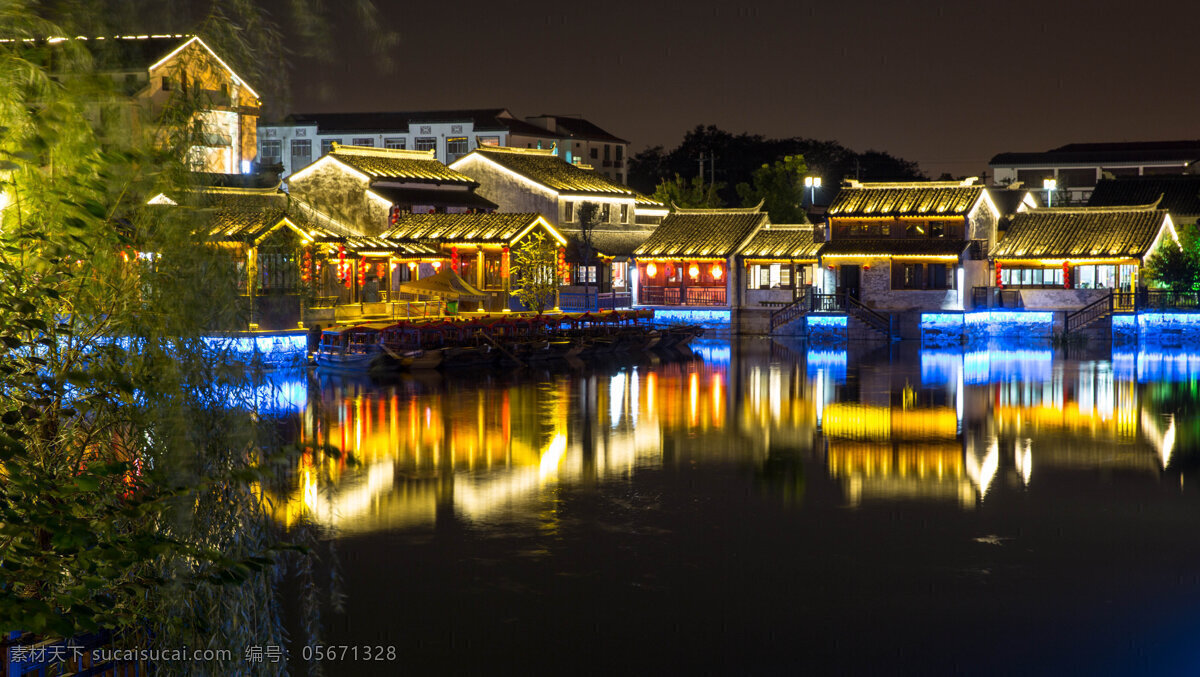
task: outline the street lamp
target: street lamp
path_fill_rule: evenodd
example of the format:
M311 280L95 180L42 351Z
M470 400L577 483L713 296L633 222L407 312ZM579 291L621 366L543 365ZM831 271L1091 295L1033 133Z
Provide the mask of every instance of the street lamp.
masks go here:
M1053 193L1057 188L1057 181L1053 178L1048 178L1043 180L1043 187L1046 192L1047 198L1047 207L1053 207Z
M822 177L806 176L804 182L805 187L810 188L810 205L815 205L815 190L821 187L822 183Z

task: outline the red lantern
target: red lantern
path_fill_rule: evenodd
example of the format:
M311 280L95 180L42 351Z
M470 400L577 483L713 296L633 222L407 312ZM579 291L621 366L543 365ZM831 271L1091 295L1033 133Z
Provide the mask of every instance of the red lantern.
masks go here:
M501 270L501 279L507 280L509 276L510 266L510 250L508 246L502 247Z
M369 264L363 259L360 259L359 266L358 282L360 287L365 284L366 274L369 268Z
M998 288L1003 288L1002 277L1001 273L1002 271L1002 265L998 260L995 265L995 286Z
M348 289L351 285L351 280L348 271L346 256L346 251L344 245L339 245L338 258L338 278L344 285Z
M301 275L302 282L306 283L310 282L312 278L312 274L311 274L313 263L311 250L305 249L302 256Z
M1071 269L1070 265L1068 261L1063 261L1063 285L1065 289L1070 289L1072 285L1071 280Z
M387 269L387 264L382 262L376 264L376 274L377 278L381 280L386 277Z
M451 268L457 273L460 269L460 263L459 254L458 250L456 246L452 246L451 251Z
M400 219L401 209L399 205L394 205L390 208L389 215L389 221L392 226L396 226Z

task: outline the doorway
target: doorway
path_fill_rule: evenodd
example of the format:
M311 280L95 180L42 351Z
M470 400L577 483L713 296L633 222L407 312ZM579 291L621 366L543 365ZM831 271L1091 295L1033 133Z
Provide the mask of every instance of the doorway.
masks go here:
M839 269L839 280L838 293L847 293L852 297L857 299L860 295L860 265L842 265Z

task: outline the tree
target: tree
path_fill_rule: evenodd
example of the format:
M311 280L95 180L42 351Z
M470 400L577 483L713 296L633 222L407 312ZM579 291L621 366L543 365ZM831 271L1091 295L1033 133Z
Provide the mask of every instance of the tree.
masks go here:
M737 191L742 200L743 206L753 206L762 201L773 223L807 223L807 218L803 206L805 188L803 182L807 167L802 156L789 155L772 164L765 164L753 173L753 184L742 183L737 186Z
M725 184L717 190L723 203L732 204L739 201L735 186L753 181L753 174L764 164L771 164L788 155L801 155L806 159L810 173L822 177L825 191L833 191L844 178L872 181L916 180L925 178L916 163L895 157L885 152L870 150L860 153L850 149L835 141L811 139L802 137L772 138L746 133L735 135L711 125L699 125L686 133L680 145L670 151L656 145L630 157L629 182L633 188L648 194L664 181L670 181L677 174L684 177L698 177L703 159L704 181ZM818 202L823 197L818 191Z
M674 178L669 180L664 179L654 191L653 198L669 206L673 204L683 208L717 208L725 206L718 194L726 185L722 182L705 184L701 177L694 177L689 181L683 178L679 174L675 174Z
M1180 240L1178 244L1172 238L1164 237L1155 251L1147 258L1144 268L1145 280L1152 285L1178 291L1192 291L1200 289L1200 232L1195 224L1190 224L1179 229Z
M134 125L125 114L130 99L84 41L45 42L46 36L117 34L102 6L147 8L146 3L9 2L0 3L5 42L0 45L0 358L0 630L24 630L47 638L100 629L111 631L122 647L168 648L283 643L272 558L283 546L256 487L281 446L257 411L257 381L232 342L208 340L206 331L234 326L241 309L231 260L208 241L208 223L200 209L147 206L150 195L188 192L198 187L188 165L188 150L202 142L191 122L206 103L203 91L174 94L161 118ZM268 19L264 9L251 2L210 7L204 26L225 23L229 40L249 44L236 30ZM230 662L157 664L162 674L231 674L246 669L240 655ZM167 26L190 33L174 15ZM140 22L162 14L148 10Z
M538 230L512 251L511 269L516 287L512 293L520 302L540 315L552 304L558 287L556 268L557 264L558 250L556 243Z

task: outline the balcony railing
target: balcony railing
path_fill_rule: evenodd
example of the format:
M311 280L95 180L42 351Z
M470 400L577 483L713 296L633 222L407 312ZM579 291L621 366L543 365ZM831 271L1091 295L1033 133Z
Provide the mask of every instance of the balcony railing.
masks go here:
M688 287L684 288L672 287L643 286L640 301L643 305L676 305L699 306L723 306L727 304L726 287Z
M562 311L607 310L632 307L632 294L627 292L606 292L591 291L587 292L559 292L559 306Z

